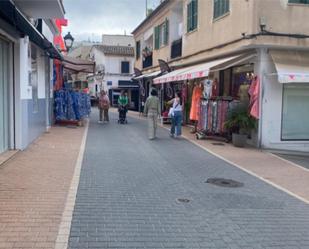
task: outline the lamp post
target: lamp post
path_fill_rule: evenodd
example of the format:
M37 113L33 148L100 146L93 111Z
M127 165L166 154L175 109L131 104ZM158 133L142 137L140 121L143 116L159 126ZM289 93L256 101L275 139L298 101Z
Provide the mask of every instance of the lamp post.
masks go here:
M70 33L69 31L64 37L65 47L66 45L67 52L71 49L73 45L74 39Z

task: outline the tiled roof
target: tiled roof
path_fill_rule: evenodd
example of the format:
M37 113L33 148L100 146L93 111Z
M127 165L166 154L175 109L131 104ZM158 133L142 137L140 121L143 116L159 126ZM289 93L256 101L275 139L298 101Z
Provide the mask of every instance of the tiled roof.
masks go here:
M134 48L129 46L117 46L99 45L94 45L94 47L98 49L104 53L104 54L108 55L112 55L129 56L134 56Z

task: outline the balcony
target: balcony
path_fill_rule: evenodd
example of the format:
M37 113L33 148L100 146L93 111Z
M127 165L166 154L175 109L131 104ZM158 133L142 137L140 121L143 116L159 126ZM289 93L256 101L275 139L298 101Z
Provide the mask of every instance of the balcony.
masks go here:
M151 67L153 64L153 58L152 54L150 55L149 55L143 58L143 68Z
M177 40L176 40L172 42L171 47L171 59L178 58L176 57L181 57L182 55L182 38Z

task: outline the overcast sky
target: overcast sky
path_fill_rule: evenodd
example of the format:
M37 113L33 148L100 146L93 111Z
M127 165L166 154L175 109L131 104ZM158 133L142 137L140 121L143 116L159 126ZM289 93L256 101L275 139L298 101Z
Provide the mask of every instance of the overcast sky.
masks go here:
M101 34L123 34L126 30L126 34L130 34L139 23L145 18L146 0L65 0L63 1L66 13L65 17L68 19L68 27L65 27L63 31L63 36L70 30L73 37L78 41L82 40L101 41ZM148 0L148 8L152 8L157 6L160 0Z

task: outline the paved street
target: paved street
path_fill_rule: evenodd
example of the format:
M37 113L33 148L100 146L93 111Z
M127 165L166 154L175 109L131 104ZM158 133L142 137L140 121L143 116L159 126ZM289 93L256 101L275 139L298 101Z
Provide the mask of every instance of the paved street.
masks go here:
M176 140L169 138L166 130L160 128L157 141L148 141L146 121L130 118L128 125L116 125L116 117L112 116L111 123L102 125L97 123L96 113L94 113L90 124L73 218L68 248L221 248L269 248L292 249L309 248L309 206L302 202L215 157L184 139ZM211 177L229 178L244 183L243 187L235 188L219 187L204 182ZM189 199L188 203L179 203L178 198Z

